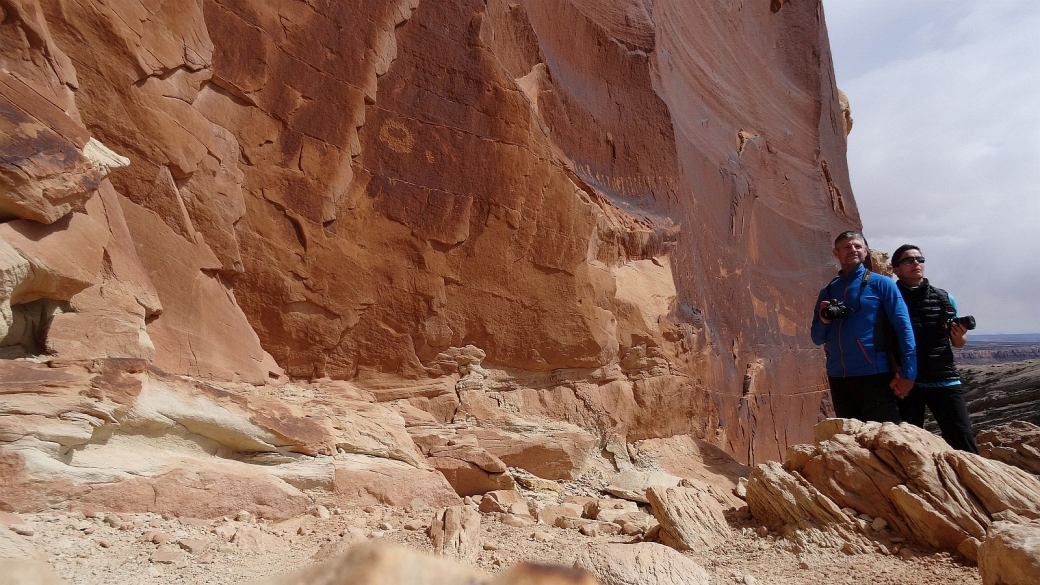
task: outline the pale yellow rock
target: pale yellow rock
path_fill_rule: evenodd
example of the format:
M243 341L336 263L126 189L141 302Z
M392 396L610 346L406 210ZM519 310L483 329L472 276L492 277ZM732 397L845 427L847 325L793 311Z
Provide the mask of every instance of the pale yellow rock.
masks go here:
M648 488L646 494L655 517L661 526L662 542L679 550L694 550L703 551L709 549L729 536L731 531L726 522L722 506L703 484L693 487L675 487L667 488L656 486Z

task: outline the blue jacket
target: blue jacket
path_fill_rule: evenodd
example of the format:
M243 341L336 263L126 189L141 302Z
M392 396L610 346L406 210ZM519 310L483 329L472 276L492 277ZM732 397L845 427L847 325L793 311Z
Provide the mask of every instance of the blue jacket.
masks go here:
M871 273L862 292L865 267L861 266L849 276L842 273L826 287L822 289L814 306L811 336L816 345L824 344L827 357L827 375L831 377L865 376L891 371L886 344L886 322L891 323L902 364L901 377L915 380L917 373L916 347L914 335L907 308L894 281L883 275ZM824 324L819 318L819 303L833 298L842 301L854 311L848 318L832 320L830 324Z

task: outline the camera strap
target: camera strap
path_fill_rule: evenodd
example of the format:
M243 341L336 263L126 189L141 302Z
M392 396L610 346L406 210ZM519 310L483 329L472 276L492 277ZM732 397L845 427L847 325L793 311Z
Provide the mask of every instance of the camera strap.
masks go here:
M872 273L869 269L865 269L864 273L861 279L861 287L857 295L857 304L858 306L857 311L862 308L862 301L861 301L863 293L870 279ZM827 297L830 299L836 298L832 295L831 286L840 279L834 278L827 286Z

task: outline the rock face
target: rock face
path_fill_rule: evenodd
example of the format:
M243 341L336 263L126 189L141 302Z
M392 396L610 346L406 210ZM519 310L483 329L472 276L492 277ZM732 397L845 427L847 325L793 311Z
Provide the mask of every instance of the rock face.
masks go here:
M816 444L791 447L783 465L773 462L757 466L747 484L747 502L755 518L777 529L793 541L806 541L858 550L871 547L871 541L887 537L886 531L914 539L936 548L956 551L975 559L979 543L987 538L987 528L999 520L1021 523L1040 518L1040 479L1017 468L949 448L943 440L911 424L867 423L845 419L827 419L815 427ZM872 525L879 517L885 522Z
M806 441L826 393L817 359L808 337L804 303L826 279L832 233L860 225L845 166L846 111L835 88L821 6L817 1L748 8L717 0L432 1L402 0L314 4L252 0L116 0L98 8L70 1L10 0L0 30L0 318L0 352L4 357L36 356L59 363L135 359L167 374L254 385L294 378L349 380L381 402L401 401L436 420L515 434L478 439L488 453L546 479L569 478L604 448L623 466L627 442L686 434L709 440L746 462L780 458L787 445ZM549 440L523 443L533 423L549 430Z
M989 527L986 541L979 548L978 564L984 585L1026 585L1040 582L1040 523L1017 524L1006 522L997 522Z

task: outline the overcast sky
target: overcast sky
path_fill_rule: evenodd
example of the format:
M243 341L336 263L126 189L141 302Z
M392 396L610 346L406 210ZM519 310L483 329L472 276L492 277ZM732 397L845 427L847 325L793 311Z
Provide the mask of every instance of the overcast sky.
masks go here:
M870 246L890 253L903 242L917 244L927 258L926 275L933 284L953 293L963 314L975 315L979 333L1040 333L1040 0L823 0L838 86L848 95L854 120L848 153L852 186Z

